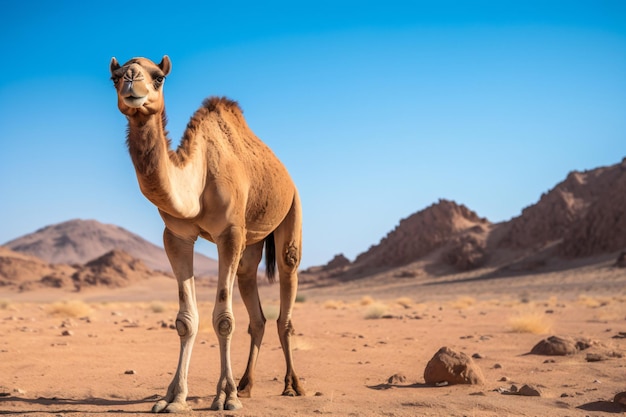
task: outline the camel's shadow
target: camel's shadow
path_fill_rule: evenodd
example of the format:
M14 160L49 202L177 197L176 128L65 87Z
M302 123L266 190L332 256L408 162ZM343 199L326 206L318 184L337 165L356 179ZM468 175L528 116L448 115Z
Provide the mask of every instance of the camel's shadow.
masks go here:
M122 414L126 413L131 414L143 413L140 411L132 411L120 409L112 409L109 407L121 407L145 403L149 405L162 397L154 395L141 399L131 400L91 397L81 399L61 398L57 397L47 398L43 397L33 398L25 398L12 396L6 397L0 397L0 415L23 415L47 412L51 412L57 414L69 413L94 414L106 413L110 415L111 412ZM4 409L3 405L8 405L12 403L20 403L33 405L32 410L17 409L14 411ZM100 410L84 410L80 406L104 407ZM147 406L145 412L150 414L151 406ZM56 409L60 406L67 407L63 409ZM45 409L49 407L54 407L55 410Z
M376 385L368 385L367 388L375 390L386 390L394 388L433 388L433 386L422 383L405 384L387 383L383 383Z

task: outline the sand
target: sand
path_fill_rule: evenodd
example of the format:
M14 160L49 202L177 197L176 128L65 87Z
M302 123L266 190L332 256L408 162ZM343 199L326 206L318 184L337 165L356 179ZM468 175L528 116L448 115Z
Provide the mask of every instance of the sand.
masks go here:
M613 400L616 393L626 390L626 339L616 337L626 330L626 294L623 270L589 270L565 271L484 282L453 282L437 285L411 284L399 279L392 285L350 282L324 287L303 285L294 311L295 339L294 364L308 395L291 399L280 396L285 365L276 333L278 286L262 286L261 292L268 323L258 365L256 383L252 398L242 398L244 408L235 412L209 412L219 372L219 353L210 318L214 293L210 286L199 287L201 321L189 375L189 415L292 416L599 416L624 412ZM178 335L171 327L177 311L175 282L164 277L117 290L95 289L78 293L47 289L21 293L0 291L0 414L38 416L51 415L130 415L147 413L166 389L175 370L179 346ZM442 345L472 355L485 376L485 385L425 386L423 372L427 362ZM553 334L592 339L595 346L571 356L548 357L527 354L537 342ZM249 343L246 311L237 297L235 304L236 325L232 353L235 376L239 378L245 367ZM501 392L528 383L541 391L540 397L506 395ZM595 353L604 360L587 362L588 353Z

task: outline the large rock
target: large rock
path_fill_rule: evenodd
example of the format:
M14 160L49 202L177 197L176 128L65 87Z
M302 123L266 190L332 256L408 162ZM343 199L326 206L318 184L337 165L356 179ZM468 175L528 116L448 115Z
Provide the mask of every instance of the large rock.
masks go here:
M442 347L433 357L428 363L424 371L424 379L427 384L436 385L444 383L451 384L484 384L484 377L481 370L471 358L464 353L454 351L447 347Z
M531 350L531 354L554 356L562 356L575 354L580 351L588 348L593 344L589 340L581 339L576 340L570 337L563 337L554 335L540 341Z

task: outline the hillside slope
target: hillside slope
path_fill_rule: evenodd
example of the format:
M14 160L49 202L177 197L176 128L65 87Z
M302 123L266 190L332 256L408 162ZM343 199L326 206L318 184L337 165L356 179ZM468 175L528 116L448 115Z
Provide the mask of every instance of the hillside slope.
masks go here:
M171 269L164 249L151 243L137 235L115 225L103 224L94 220L82 220L77 219L44 227L34 232L10 241L3 245L17 252L31 255L53 264L83 264L101 256L113 250L120 250L144 262L146 266L154 270L170 273ZM197 276L212 276L217 275L217 261L200 254L196 253L194 259L194 269Z

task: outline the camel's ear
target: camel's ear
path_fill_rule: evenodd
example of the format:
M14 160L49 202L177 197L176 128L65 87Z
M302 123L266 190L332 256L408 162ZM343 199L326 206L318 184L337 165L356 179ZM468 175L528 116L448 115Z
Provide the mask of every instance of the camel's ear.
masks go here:
M120 66L116 58L114 57L112 57L110 64L110 71L112 74L117 70L121 67Z
M158 64L159 68L163 71L164 75L165 76L166 76L170 73L172 65L170 59L167 55L164 55L162 61Z

